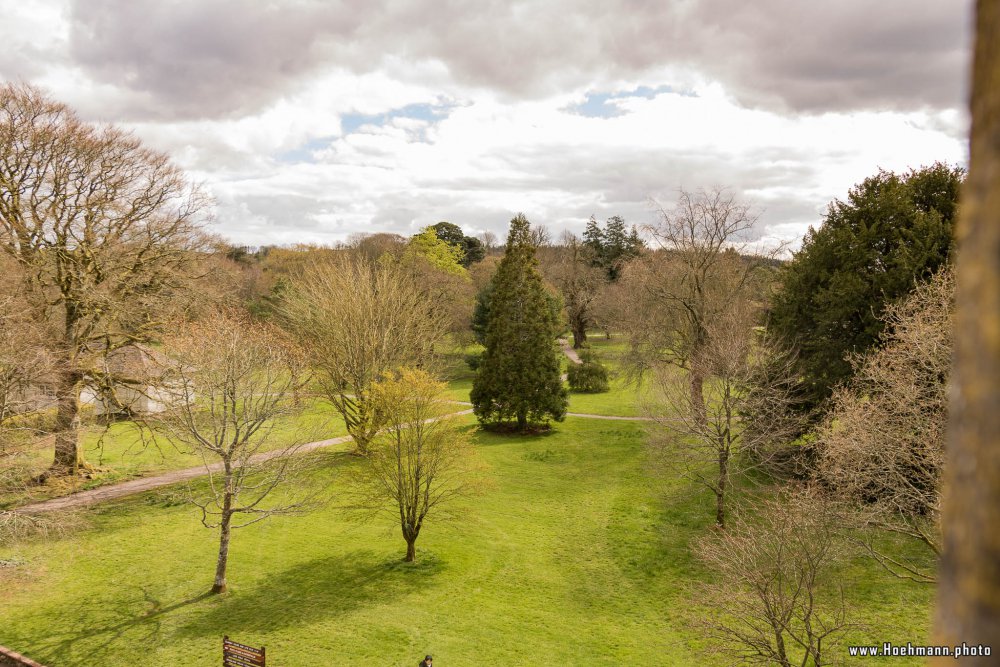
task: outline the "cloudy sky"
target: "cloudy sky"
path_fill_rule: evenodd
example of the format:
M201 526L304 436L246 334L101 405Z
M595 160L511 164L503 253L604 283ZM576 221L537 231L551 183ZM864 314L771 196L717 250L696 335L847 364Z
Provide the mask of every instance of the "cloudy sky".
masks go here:
M620 215L639 225L656 221L650 202L672 203L680 189L726 187L757 208L762 238L795 240L820 220L828 202L880 168L898 171L938 161L963 164L967 161L966 68L969 55L971 0L155 0L0 0L0 79L36 83L92 120L126 124L153 146L169 153L215 196L215 230L240 244L332 242L358 231L412 233L441 219L455 222L469 233L502 232L515 211L552 228L580 231L588 218Z

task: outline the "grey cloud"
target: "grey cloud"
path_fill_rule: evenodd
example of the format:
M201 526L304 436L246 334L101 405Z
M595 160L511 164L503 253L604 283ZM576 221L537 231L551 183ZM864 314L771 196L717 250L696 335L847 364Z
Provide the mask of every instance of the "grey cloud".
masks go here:
M745 103L812 111L876 108L955 107L962 103L972 1L894 0L841 0L837 2L702 0L539 0L532 2L432 0L252 3L227 0L162 2L149 0L76 0L72 30L72 54L94 77L146 95L128 109L134 117L214 117L245 113L269 103L321 68L344 67L358 73L378 70L390 55L410 61L433 60L443 62L456 84L493 89L513 98L537 97L642 78L667 65L682 63L722 81Z
M46 60L53 58L53 54L47 53L31 44L17 44L17 48L8 48L0 49L0 80L21 80L28 81L44 72Z
M232 194L224 192L217 192L219 203L217 216L212 225L213 230L234 241L253 244L272 243L290 244L302 241L331 240L337 236L316 218L327 211L327 204L315 198L296 194L285 194L272 196Z
M800 2L796 0L758 0L749 4L721 0L703 0L695 4L689 20L697 29L687 38L685 47L707 71L730 83L743 100L767 104L775 102L796 110L820 111L859 108L957 107L963 104L971 18L971 0L940 2L929 0L887 0L876 3L865 0L840 0L836 2Z
M238 0L180 0L176 2L119 0L78 0L72 12L71 52L75 59L97 79L147 96L128 100L130 107L121 111L133 118L201 118L231 116L255 111L328 60L328 44L336 37L351 34L362 17L346 2L249 3Z

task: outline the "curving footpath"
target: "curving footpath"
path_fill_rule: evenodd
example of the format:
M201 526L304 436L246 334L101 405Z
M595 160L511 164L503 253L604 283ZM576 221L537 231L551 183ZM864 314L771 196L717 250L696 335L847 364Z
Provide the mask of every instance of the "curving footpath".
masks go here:
M123 497L148 491L204 476L210 472L216 472L222 470L222 463L217 463L173 471L154 476L136 479L112 485L105 486L19 507L17 511L27 513L37 513L83 507ZM306 453L351 441L350 435L305 444L297 449L295 453ZM590 419L599 419L617 421L654 421L646 417L636 417L601 415L584 413L567 413L568 416ZM565 339L560 339L560 343L565 354L573 363L581 363L580 358ZM252 463L262 462L281 454L280 450L272 452L266 452L251 458ZM468 409L446 415L451 416L470 414L472 410ZM452 401L458 405L472 406L471 403L464 401Z

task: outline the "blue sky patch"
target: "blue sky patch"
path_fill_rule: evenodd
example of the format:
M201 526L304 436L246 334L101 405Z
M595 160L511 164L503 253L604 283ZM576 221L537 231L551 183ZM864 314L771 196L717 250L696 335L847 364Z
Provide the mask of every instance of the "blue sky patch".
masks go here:
M567 107L567 110L578 115L593 118L611 118L621 116L626 113L613 101L630 98L637 97L652 99L660 94L669 93L687 96L697 96L692 91L676 90L671 85L662 85L657 87L641 86L629 91L611 93L601 92L592 92L586 94L584 102Z
M365 126L382 126L397 118L409 118L425 121L432 125L446 118L455 104L439 104L419 103L409 105L378 114L347 113L341 116L342 137L358 132ZM275 157L278 161L290 164L315 162L314 153L330 146L339 137L333 136L323 136L311 139L292 149L278 153ZM422 141L427 138L422 131L419 136Z
M314 153L328 147L336 137L331 136L315 137L309 140L295 148L278 153L275 157L280 162L291 164L306 162L314 162Z
M431 123L435 123L447 117L450 111L455 105L451 104L439 104L419 103L408 105L379 114L362 114L354 113L344 114L341 118L342 130L344 136L358 131L366 125L382 126L397 118L408 118L422 120Z

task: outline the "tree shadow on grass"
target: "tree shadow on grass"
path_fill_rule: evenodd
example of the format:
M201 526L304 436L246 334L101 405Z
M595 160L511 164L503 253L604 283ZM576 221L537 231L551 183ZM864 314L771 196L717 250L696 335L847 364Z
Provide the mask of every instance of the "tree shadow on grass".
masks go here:
M137 651L169 644L180 639L204 640L210 637L221 639L223 634L238 635L270 632L276 629L336 617L369 604L381 604L429 587L445 566L427 551L417 563L403 563L400 557L381 560L372 551L359 551L316 559L300 564L278 573L254 587L240 588L219 597L207 592L174 602L157 600L146 586L137 587L137 592L102 597L75 604L59 622L51 625L42 639L37 636L19 636L15 629L9 639L17 649L46 664L59 665L85 664L90 665L119 664Z
M427 588L445 568L432 554L426 553L416 563L405 563L399 558L380 560L371 551L360 551L314 559L277 573L251 588L237 589L222 599L206 613L195 616L177 632L181 636L198 636L263 632L334 618L371 604L382 604Z
M487 447L505 445L509 445L513 443L539 443L551 437L560 435L560 431L556 426L534 432L525 433L517 431L515 425L509 430L504 430L508 425L503 425L497 428L491 427L473 426L468 428L467 432L473 438L476 445Z
M24 640L21 650L29 653L30 657L45 663L59 665L84 664L79 661L86 655L87 664L105 664L105 657L120 651L123 641L133 645L158 646L162 638L162 622L172 614L192 605L209 600L213 595L208 592L169 604L164 604L153 596L147 587L138 587L147 609L138 615L131 611L119 610L121 600L96 599L88 603L74 604L75 616L82 621L69 632L58 632L58 626L52 627L41 641ZM88 625L84 619L102 617L112 619L103 625Z

